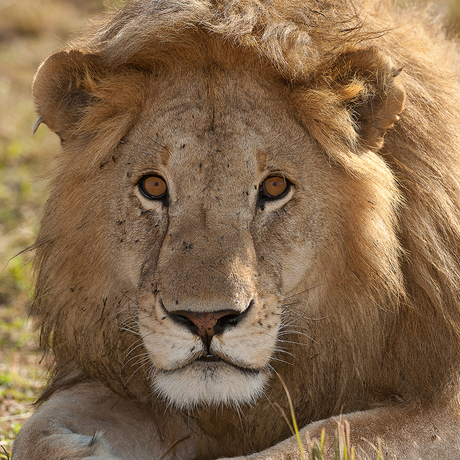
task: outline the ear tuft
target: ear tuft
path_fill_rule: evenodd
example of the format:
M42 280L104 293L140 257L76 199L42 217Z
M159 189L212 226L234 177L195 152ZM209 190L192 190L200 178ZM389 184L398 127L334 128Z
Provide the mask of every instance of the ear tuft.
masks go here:
M102 72L99 57L77 50L59 52L51 55L40 66L35 76L33 84L33 94L41 121L62 138L65 138L65 134L69 131L82 116L91 101Z
M344 53L326 62L318 69L312 81L297 90L295 95L297 110L304 123L321 145L332 154L333 149L336 153L345 147L352 151L367 150L377 151L382 146L385 132L397 122L404 107L405 92L398 76L402 69L395 69L389 58L375 48L368 48Z
M355 97L344 101L350 111L356 123L355 127L359 135L361 144L366 148L377 150L382 146L384 134L399 120L399 116L404 109L405 93L402 83L397 76L402 71L394 68L390 60L375 48L371 48L363 51L358 51L345 56L347 71L341 78L352 78L360 82L362 89Z

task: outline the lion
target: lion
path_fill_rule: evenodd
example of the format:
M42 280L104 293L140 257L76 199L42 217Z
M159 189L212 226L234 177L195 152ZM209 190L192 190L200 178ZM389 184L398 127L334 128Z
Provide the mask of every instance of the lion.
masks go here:
M435 459L460 458L460 107L455 44L445 39L439 26L421 11L394 9L388 2L337 0L135 0L97 22L85 38L68 49L51 55L39 68L32 87L40 120L61 138L62 149L54 164L48 198L34 250L37 279L31 314L40 323L42 347L51 358L50 380L37 404L36 411L19 432L13 448L13 460L149 460L163 458L209 460L224 457L259 460L301 459L300 449L278 407L288 410L284 384L293 402L301 442L316 439L326 430L325 458L334 458L337 418L350 425L349 440L359 458L377 458L377 445L386 459Z

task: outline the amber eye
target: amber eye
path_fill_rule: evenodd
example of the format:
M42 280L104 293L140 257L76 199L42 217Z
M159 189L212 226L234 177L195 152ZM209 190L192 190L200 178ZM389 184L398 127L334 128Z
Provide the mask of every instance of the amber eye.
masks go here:
M270 177L263 181L260 187L260 194L265 198L274 199L283 197L287 193L289 189L289 184L287 180L283 177L279 176Z
M167 190L167 186L165 181L161 177L157 176L146 176L141 179L139 183L139 187L144 196L149 199L160 199L166 196Z

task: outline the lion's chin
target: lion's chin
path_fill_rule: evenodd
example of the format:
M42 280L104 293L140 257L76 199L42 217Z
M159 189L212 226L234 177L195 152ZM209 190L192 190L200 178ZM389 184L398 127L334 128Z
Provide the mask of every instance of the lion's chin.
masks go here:
M153 377L153 388L157 394L179 409L184 410L190 410L202 406L210 407L223 405L236 407L245 404L252 404L263 394L268 378L268 372L263 370L242 369L222 361L214 362L208 362L196 361L180 369L169 371L160 371Z

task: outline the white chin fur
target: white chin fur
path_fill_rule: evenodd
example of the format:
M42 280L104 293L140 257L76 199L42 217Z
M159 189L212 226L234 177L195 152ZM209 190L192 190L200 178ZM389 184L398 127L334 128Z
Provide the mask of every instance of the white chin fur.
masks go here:
M153 378L153 388L157 394L179 409L183 410L192 409L198 406L237 406L254 403L263 393L268 377L267 373L262 371L257 372L245 372L225 363L212 363L196 362L183 368L173 371L159 371Z

